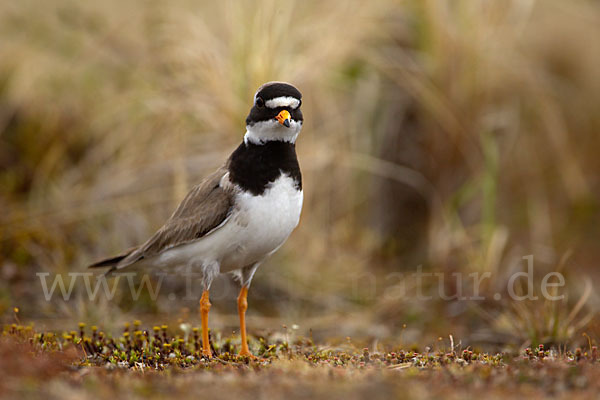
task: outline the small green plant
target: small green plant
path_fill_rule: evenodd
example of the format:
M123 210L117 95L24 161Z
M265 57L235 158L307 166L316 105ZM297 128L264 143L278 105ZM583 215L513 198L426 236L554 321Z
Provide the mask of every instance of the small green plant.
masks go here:
M154 326L152 335L137 321L132 325L136 331L130 332L130 324L126 324L120 336L113 337L93 326L88 330L83 322L79 324L79 330L60 333L50 332L38 332L30 325L13 324L4 326L2 336L4 340L29 343L36 351L49 352L75 350L79 356L73 363L78 366L102 366L111 365L126 369L147 370L164 370L170 367L189 368L200 365L211 368L220 368L223 364L235 366L246 364L267 368L271 364L281 360L301 362L314 366L326 366L334 368L400 368L415 367L421 369L453 366L484 365L501 368L520 357L513 358L503 353L488 354L467 348L458 353L454 351L446 352L441 350L420 352L400 349L385 351L372 351L368 348L350 348L338 349L316 344L310 339L296 338L292 344L282 340L272 342L267 338L262 337L252 341L251 346L259 356L255 359L237 356L238 347L229 337L210 344L214 351L212 359L203 358L201 351L202 345L196 328L191 329L194 334L184 339L175 331L169 329L168 325ZM528 348L524 350L522 359L536 362L561 360L570 364L584 361L594 364L598 363L598 348L592 345L587 353L578 348L573 351L558 352L540 345L534 350Z

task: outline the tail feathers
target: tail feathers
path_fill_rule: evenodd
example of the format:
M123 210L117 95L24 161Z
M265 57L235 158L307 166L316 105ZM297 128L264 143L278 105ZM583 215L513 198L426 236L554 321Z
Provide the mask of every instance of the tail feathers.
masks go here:
M100 261L95 263L88 266L88 268L97 268L112 267L111 270L115 269L118 264L136 250L136 248L132 248L127 251L121 255L106 259Z
M125 255L121 255L115 257L106 259L95 263L88 266L88 268L95 268L110 267L115 266L122 260L127 256Z

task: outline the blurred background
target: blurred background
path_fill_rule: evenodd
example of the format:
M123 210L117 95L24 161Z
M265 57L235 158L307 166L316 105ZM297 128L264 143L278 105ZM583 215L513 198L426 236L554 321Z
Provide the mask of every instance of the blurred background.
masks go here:
M85 272L86 265L140 243L160 227L192 185L221 164L242 139L245 118L257 87L268 80L285 80L302 90L305 127L296 145L304 177L305 204L300 224L283 248L258 270L250 292L249 327L252 334L283 326L331 343L346 337L423 346L449 335L470 345L501 349L539 343L588 343L583 333L598 341L600 234L600 2L590 0L438 1L432 0L207 2L24 0L0 3L0 315L3 322L13 321L13 307L20 307L20 317L46 327L68 329L81 320L111 328L137 316L150 325L177 318L198 325L197 300L183 299L181 280L168 278L156 302L144 294L135 302L123 286L112 300L88 301L82 282L75 284L73 299L45 301L38 273ZM566 277L562 301L512 301L506 294L510 275L525 269L524 256L533 255L535 294L545 273L558 270ZM228 333L237 328L236 290L225 277L214 285L211 325ZM471 273L490 273L478 292L487 300L467 301L450 297L460 290L472 294ZM416 299L417 269L445 278L424 280L423 291L431 300Z

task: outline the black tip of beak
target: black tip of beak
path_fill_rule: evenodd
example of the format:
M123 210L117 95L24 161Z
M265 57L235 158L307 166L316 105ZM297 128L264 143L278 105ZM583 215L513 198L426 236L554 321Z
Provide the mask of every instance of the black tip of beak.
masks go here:
M287 119L283 121L283 125L288 128L290 127L290 121L291 120Z

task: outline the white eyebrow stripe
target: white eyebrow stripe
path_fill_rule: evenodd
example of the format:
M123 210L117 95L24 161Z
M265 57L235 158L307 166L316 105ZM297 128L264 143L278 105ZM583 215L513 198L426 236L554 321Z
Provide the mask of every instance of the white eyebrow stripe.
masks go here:
M301 102L299 100L293 97L289 96L280 96L282 97L277 97L266 101L265 103L266 107L270 108L285 107L297 108Z

